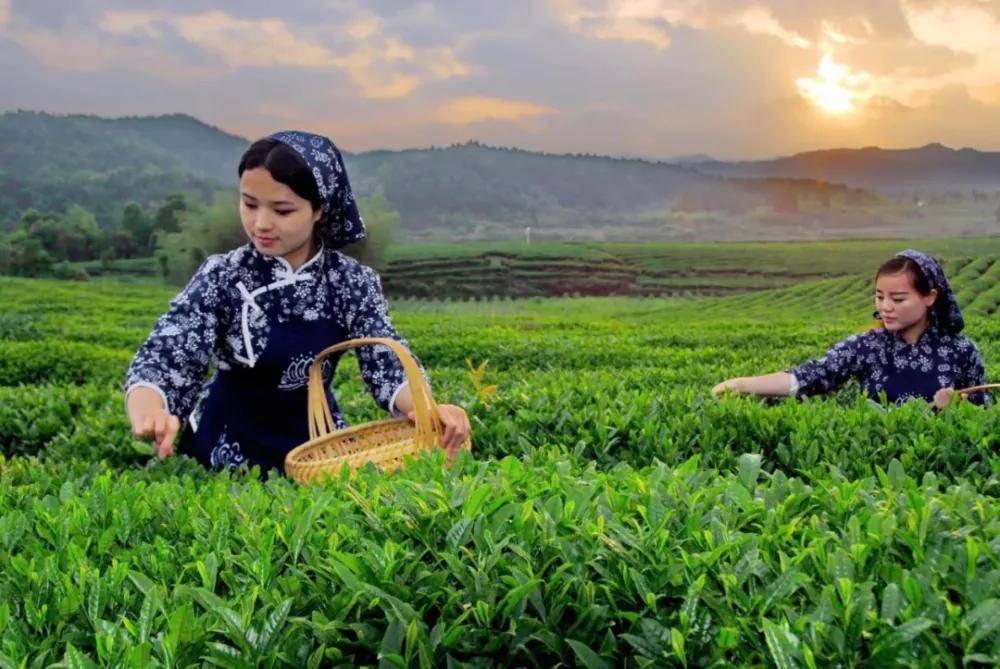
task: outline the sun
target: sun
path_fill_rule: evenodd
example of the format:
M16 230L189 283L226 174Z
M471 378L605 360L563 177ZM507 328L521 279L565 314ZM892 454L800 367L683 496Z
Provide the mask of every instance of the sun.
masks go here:
M822 59L817 69L817 75L813 77L799 78L796 82L801 94L827 113L834 114L844 114L856 111L857 87L867 79L867 73L851 74L846 66L835 63L831 55L827 54Z

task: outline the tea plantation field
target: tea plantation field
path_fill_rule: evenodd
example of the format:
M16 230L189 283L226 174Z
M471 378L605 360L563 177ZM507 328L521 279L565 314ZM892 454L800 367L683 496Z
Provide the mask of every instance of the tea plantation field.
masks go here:
M119 387L126 365L175 291L140 283L0 278L0 667L187 667L465 666L700 667L974 667L1000 664L1000 408L962 404L936 414L919 402L892 409L870 403L850 387L835 396L810 400L713 399L708 390L725 377L785 369L870 324L870 277L877 262L829 279L798 278L782 288L717 297L532 299L466 302L393 300L394 319L428 369L437 400L464 404L472 416L474 451L446 470L437 452L392 476L370 469L314 489L237 473L211 473L184 457L160 461L130 435ZM982 349L991 381L1000 371L1000 262L963 248L945 259L967 309L968 334ZM377 416L350 360L337 371L336 388L348 417L357 423Z
M515 297L582 295L679 296L716 296L793 285L802 281L872 273L878 265L900 249L913 246L942 257L961 258L973 256L992 258L1000 253L1000 236L909 240L866 240L823 242L789 242L703 243L681 242L615 243L501 243L419 244L389 248L382 278L391 295L415 297L442 296L465 298L482 296Z

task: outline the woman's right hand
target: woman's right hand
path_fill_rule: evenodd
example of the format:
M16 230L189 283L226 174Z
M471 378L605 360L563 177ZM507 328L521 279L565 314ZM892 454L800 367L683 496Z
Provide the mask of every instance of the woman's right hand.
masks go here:
M140 439L154 442L157 455L161 459L174 455L174 442L181 426L178 417L168 412L160 395L153 389L141 386L132 389L127 398L127 411L134 437Z
M712 388L712 393L715 395L719 395L725 392L738 393L744 392L742 385L743 378L731 378L718 384Z
M716 385L712 390L713 394L717 395L727 392L737 394L748 394L762 396L790 396L793 376L786 372L775 372L768 375L731 378Z

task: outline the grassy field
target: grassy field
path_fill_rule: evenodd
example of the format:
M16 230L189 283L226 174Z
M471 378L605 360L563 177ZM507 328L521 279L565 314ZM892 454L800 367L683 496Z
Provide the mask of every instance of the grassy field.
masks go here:
M372 469L309 490L277 476L264 483L245 473L211 474L186 457L159 461L130 436L119 388L127 363L175 291L149 282L0 280L0 667L39 666L412 666L971 667L1000 663L1000 408L961 405L936 414L918 401L893 409L869 403L851 386L830 397L799 401L710 396L709 387L725 377L785 369L870 324L872 273L890 252L911 244L941 254L967 308L968 335L980 346L994 381L1000 356L997 239L982 240L776 245L613 245L531 248L428 248L392 262L480 262L492 253L527 265L614 261L629 266L691 273L759 268L768 290L733 290L720 297L608 297L453 300L392 299L394 319L428 370L437 400L463 404L472 416L474 451L447 470L436 453L389 477ZM336 373L335 388L349 421L373 420L378 412L349 360Z

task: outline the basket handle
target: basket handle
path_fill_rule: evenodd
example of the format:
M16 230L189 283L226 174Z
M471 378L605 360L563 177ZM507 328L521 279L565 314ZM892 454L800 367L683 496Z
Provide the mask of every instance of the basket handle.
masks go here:
M966 395L976 392L987 390L996 389L1000 389L1000 383L993 384L987 384L970 387L955 391L956 393L963 397Z
M358 338L341 342L325 349L318 354L310 367L308 391L308 416L310 440L329 434L338 429L332 415L325 393L322 372L323 363L331 355L354 348L370 345L384 345L391 349L401 362L410 390L414 404L416 433L415 438L420 446L430 447L440 442L441 433L439 413L428 386L417 363L408 350L395 340L387 338Z

